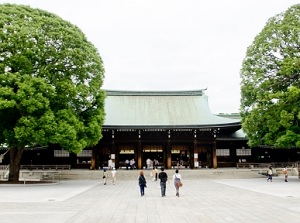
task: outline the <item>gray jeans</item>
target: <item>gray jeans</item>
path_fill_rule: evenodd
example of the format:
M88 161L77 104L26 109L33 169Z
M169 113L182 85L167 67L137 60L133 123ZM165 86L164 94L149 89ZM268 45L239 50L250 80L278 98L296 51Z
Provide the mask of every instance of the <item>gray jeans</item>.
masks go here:
M166 182L160 182L161 191L161 195L164 196L165 196L166 188Z

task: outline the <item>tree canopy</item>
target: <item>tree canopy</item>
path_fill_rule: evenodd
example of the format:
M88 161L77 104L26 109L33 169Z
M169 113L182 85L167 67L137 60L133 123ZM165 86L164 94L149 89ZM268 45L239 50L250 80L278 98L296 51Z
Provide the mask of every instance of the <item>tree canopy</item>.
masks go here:
M102 138L101 129L104 119L104 103L105 93L100 89L103 83L104 73L103 63L97 49L87 39L78 27L62 19L56 15L39 9L34 9L28 6L9 4L1 4L0 10L0 144L4 143L11 148L22 150L26 146L54 144L58 144L67 151L78 153L84 148L95 144Z
M278 148L283 148L300 147L300 128L299 124L300 116L300 19L300 5L298 4L291 7L284 12L269 19L267 23L260 33L255 38L251 46L248 47L242 66L241 73L241 105L242 127L248 138L250 146L266 145Z

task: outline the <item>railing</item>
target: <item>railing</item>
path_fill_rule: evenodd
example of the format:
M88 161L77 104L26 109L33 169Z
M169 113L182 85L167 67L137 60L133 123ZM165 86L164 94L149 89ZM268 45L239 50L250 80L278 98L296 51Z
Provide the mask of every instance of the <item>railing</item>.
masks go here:
M23 181L25 185L27 183L25 182L34 181L53 182L57 182L60 181L60 177L58 174L60 173L56 170L23 170L21 171L20 172L19 181Z
M281 168L286 167L293 168L297 165L298 166L297 162L288 162L270 163L256 163L240 162L241 163L236 163L236 167L237 169L240 168L269 168L267 167L272 166L274 168Z
M0 165L0 170L8 170L9 169L9 165Z
M274 166L272 167L279 168L285 168L283 167L296 168L294 167L298 166L297 162L280 162L278 163L274 163Z
M270 165L273 166L274 166L274 163L248 163L244 162L246 163L240 162L242 163L236 163L236 167L237 169L240 168L265 168L269 167Z
M62 170L65 169L69 169L69 170L71 169L71 165L21 165L20 169L22 170L26 169L24 170L31 170L36 169L36 170L40 169L42 170L49 169L47 170L53 169L58 170L58 169Z
M9 165L0 165L0 169L2 172L1 176L0 174L0 179L3 180L7 180L8 179L9 171Z

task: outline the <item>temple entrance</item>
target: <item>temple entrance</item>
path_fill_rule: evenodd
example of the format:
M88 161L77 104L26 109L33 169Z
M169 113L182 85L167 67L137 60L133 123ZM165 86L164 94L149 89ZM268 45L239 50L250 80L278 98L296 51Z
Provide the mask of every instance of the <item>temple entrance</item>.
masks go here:
M189 168L190 164L189 166L190 157L189 146L187 145L174 145L172 146L171 155L171 164L172 168Z
M208 146L200 145L202 146L198 146L197 151L198 149L198 158L199 168L210 168L211 166L212 161L211 163L211 161L212 157L211 159L211 154L209 152L209 148Z
M130 169L130 162L131 164L133 159L135 162L135 166L137 165L136 163L137 161L135 159L135 146L133 145L120 145L119 148L119 163L118 168L125 169ZM126 163L127 161L127 165Z
M161 145L144 145L143 149L142 162L142 166L146 168L147 166L147 159L149 159L151 160L150 165L150 169L153 169L153 167L160 167L164 165L163 163L164 161L163 146Z

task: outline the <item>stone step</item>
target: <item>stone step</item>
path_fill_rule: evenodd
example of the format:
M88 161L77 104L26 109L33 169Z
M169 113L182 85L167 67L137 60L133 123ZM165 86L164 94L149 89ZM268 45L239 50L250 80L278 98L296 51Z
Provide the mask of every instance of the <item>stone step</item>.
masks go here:
M179 172L182 176L182 178L191 180L196 179L215 179L224 178L228 179L241 178L259 178L266 177L259 174L259 170L247 169L236 169L234 168L230 169L222 168L217 169L180 169ZM62 180L79 180L90 179L88 180L102 179L103 174L103 170L62 170L56 175ZM118 180L130 180L137 179L141 170L118 170L116 175ZM152 170L143 170L146 177L149 181L152 177L151 174ZM171 179L176 169L170 169L165 171ZM112 171L108 170L108 175L111 179L111 172ZM161 171L159 169L158 173Z
M244 169L228 168L208 169L204 169L179 169L179 173L181 174L183 179L189 180L198 179L231 179L254 178L262 178L267 177L262 174L268 169ZM98 180L98 179L102 180L103 170L74 169L69 170L60 170L56 171L54 179L57 180ZM118 180L133 180L138 178L140 170L129 170L119 169L116 175ZM152 170L143 170L145 177L149 180L153 178L151 175ZM165 171L171 179L176 169L169 169ZM289 176L295 176L294 172L289 171ZM111 172L112 171L108 170L108 175L111 179ZM0 171L0 176L4 175L4 171ZM281 176L281 171L277 171L278 175ZM158 174L160 171L158 169Z

